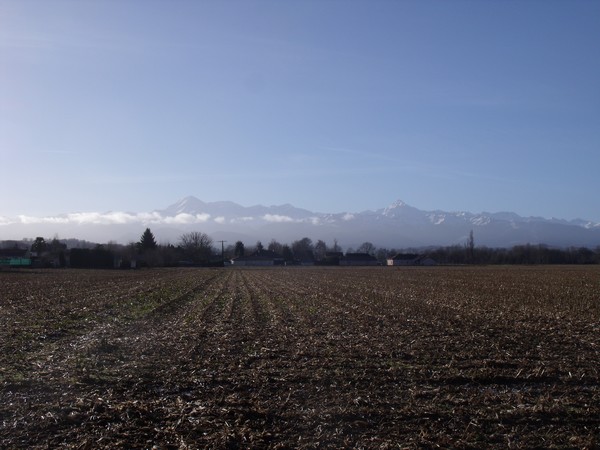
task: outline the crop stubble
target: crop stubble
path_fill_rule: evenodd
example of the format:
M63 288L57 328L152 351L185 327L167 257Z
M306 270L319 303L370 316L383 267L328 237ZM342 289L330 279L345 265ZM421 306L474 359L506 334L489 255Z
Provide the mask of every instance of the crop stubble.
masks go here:
M388 268L158 269L126 272L59 270L0 273L1 290L0 313L0 447L129 448L195 448L326 447L403 448L435 446L468 448L493 447L596 447L600 436L599 336L600 328L600 270L596 267L440 267L432 268Z

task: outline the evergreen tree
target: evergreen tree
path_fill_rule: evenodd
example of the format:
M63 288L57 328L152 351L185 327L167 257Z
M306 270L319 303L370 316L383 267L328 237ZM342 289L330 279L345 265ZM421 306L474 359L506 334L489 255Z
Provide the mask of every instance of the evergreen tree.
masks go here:
M292 250L289 245L285 244L284 244L282 248L282 255L285 261L288 262L292 262L294 258L294 256Z
M140 240L138 244L138 247L141 253L142 253L148 250L152 250L157 248L157 244L154 236L150 229L146 227L146 229L142 235Z
M42 237L37 237L31 246L31 251L32 251L40 253L46 250L47 248L47 244L44 238Z
M473 230L471 230L466 244L467 260L468 263L473 263L474 261L474 248L475 250L474 235Z
M256 250L255 250L257 254L260 254L263 250L264 248L261 242L262 241L257 241L256 246Z
M245 247L242 241L238 241L235 243L234 256L237 257L244 256L245 252Z

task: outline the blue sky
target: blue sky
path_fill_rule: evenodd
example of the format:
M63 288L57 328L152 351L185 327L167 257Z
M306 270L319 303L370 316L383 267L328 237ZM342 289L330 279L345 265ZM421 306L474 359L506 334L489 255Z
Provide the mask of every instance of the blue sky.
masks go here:
M600 2L594 1L211 1L66 1L0 0L0 163L4 188L0 192L0 216L43 215L80 211L145 211L164 207L190 194L205 201L230 200L244 205L288 203L318 212L359 211L384 207L398 198L421 209L507 211L546 217L600 219Z

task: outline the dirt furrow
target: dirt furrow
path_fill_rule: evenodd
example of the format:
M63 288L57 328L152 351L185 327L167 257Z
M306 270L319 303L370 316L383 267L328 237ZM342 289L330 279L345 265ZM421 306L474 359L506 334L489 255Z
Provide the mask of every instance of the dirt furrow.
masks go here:
M2 359L2 389L0 393L0 447L17 448L309 448L434 448L531 447L596 448L600 434L600 376L597 369L600 350L596 284L600 277L595 267L562 272L552 269L443 268L415 270L300 268L245 269L226 268L218 270L144 271L119 278L106 293L121 300L95 304L88 322L79 315L81 333L68 333L27 348L27 335L39 328L56 329L58 311L76 310L86 304L76 297L98 299L93 292L76 291L50 283L61 298L45 323L19 316L14 305L0 310L5 324L21 320L27 333L16 334L21 355ZM109 281L104 273L89 273L91 287ZM28 293L38 296L51 275ZM68 280L67 272L57 273L58 279ZM17 344L0 343L3 350Z
M205 273L183 286L184 291L175 290L172 298L167 291L156 293L160 298L149 302L147 311L140 311L141 317L131 322L127 316L115 322L98 325L85 334L69 339L63 339L28 356L30 360L39 360L36 377L28 377L21 382L6 385L2 395L7 402L28 404L38 411L44 411L49 420L41 423L28 414L16 418L12 425L14 431L21 430L22 442L25 446L35 445L36 435L29 430L34 427L38 433L44 433L45 425L54 429L59 440L61 427L67 432L71 427L69 414L77 415L87 408L93 410L98 399L112 398L115 388L124 381L128 384L143 384L145 379L152 378L150 367L161 367L161 363L156 363L156 354L163 355L163 361L170 353L166 351L165 342L169 342L168 329L177 330L176 326L184 319L186 308L203 306L205 299L203 293L221 275L216 273L207 278ZM36 392L36 399L33 403L28 398L32 392ZM170 282L175 282L180 277L176 277Z

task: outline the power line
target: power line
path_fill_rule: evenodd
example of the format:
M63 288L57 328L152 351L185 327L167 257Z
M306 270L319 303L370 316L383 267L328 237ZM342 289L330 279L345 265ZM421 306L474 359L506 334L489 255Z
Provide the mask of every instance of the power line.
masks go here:
M222 246L222 261L224 267L224 243L228 241L225 240L219 240L215 242L220 242Z

